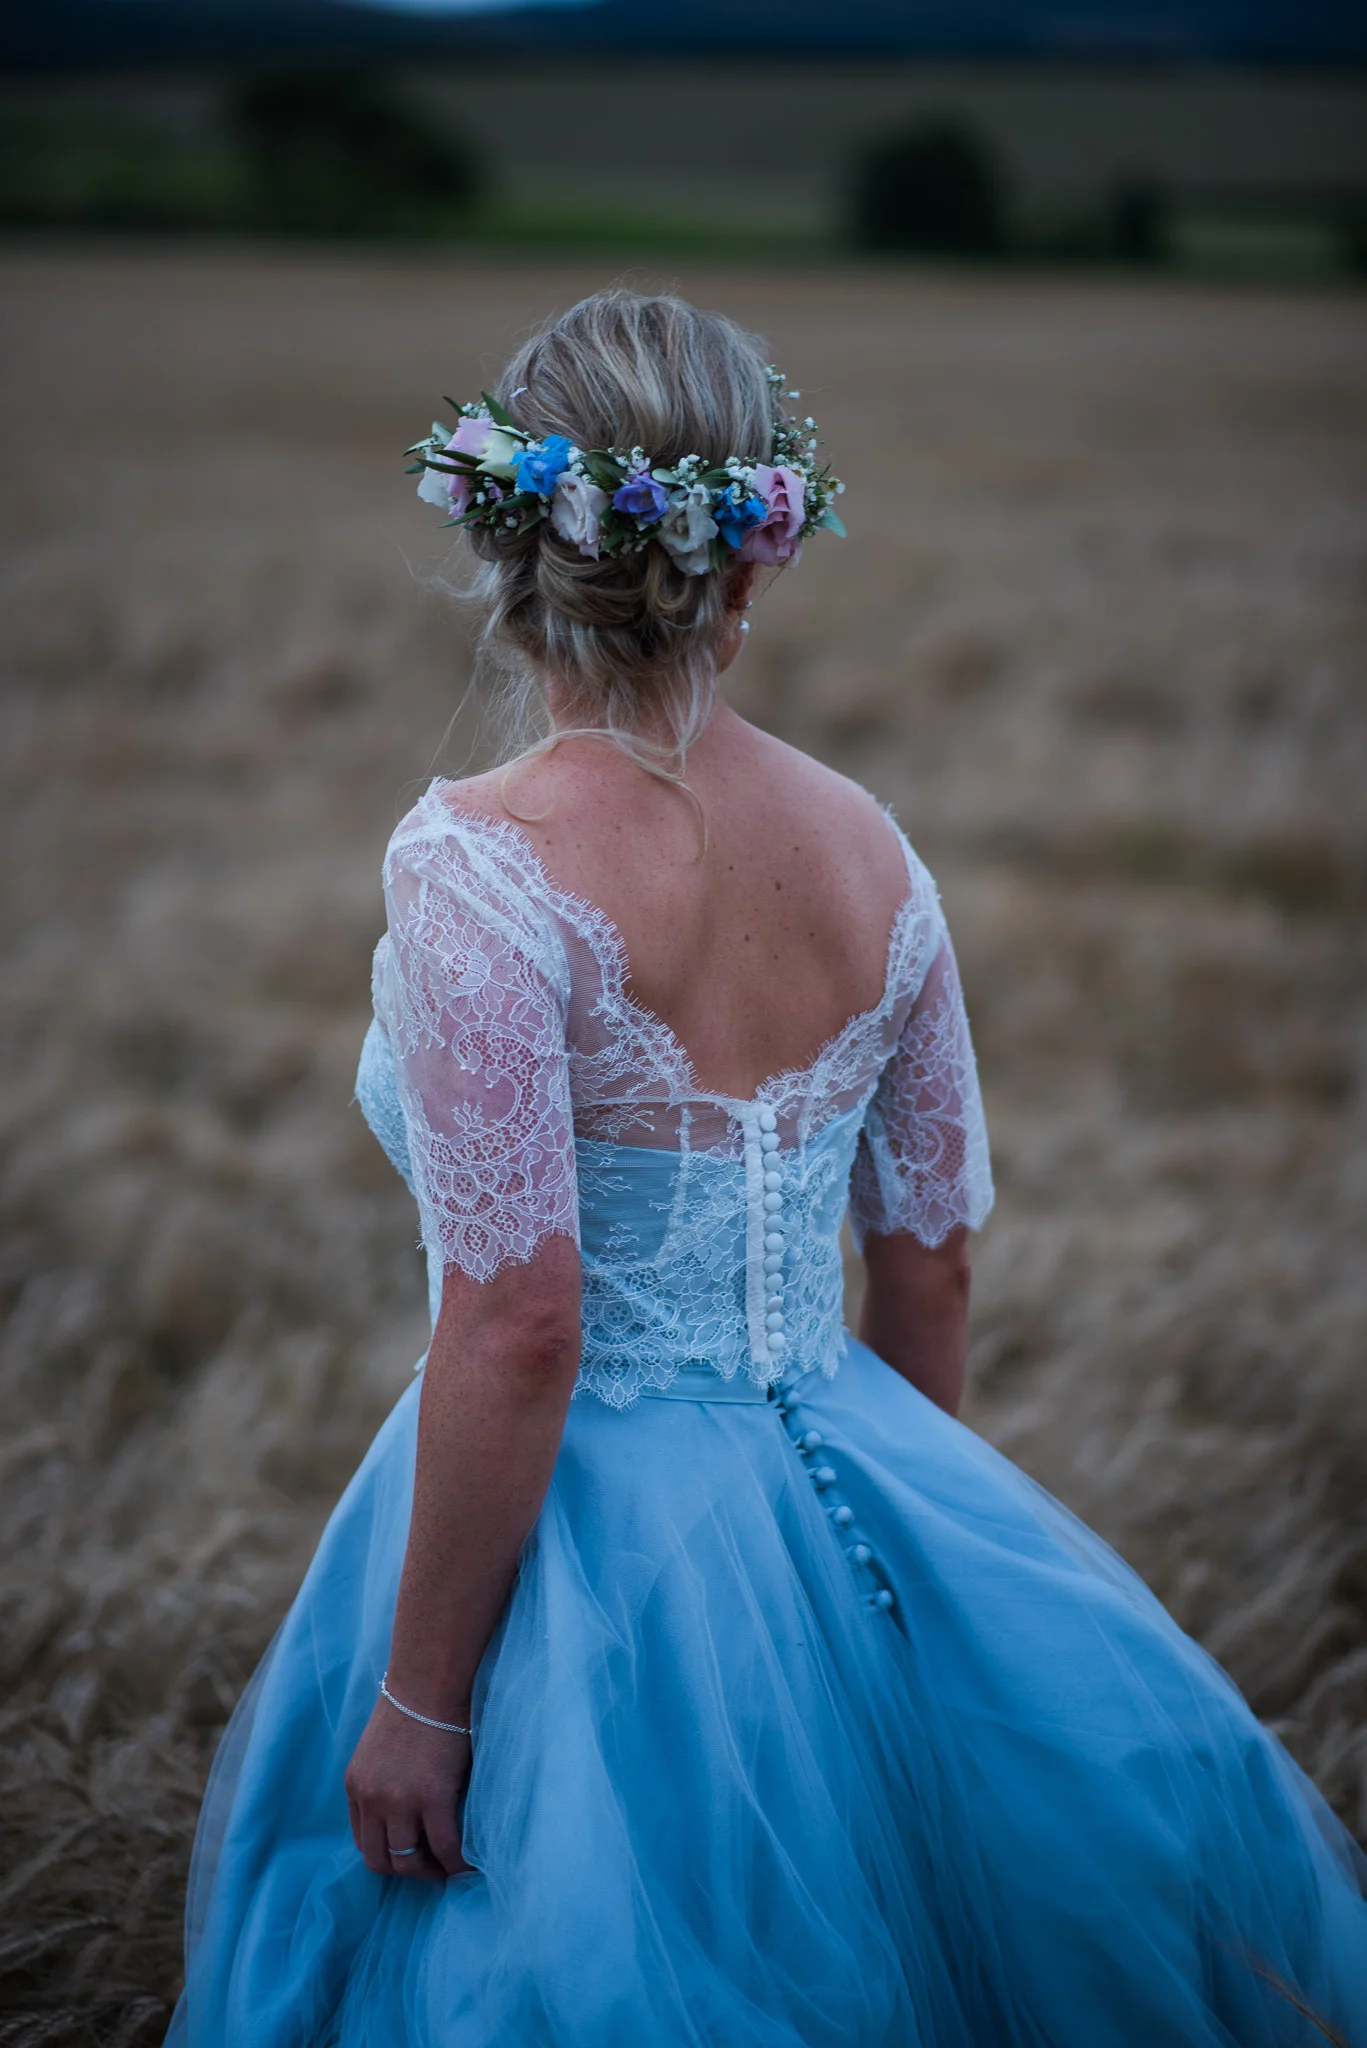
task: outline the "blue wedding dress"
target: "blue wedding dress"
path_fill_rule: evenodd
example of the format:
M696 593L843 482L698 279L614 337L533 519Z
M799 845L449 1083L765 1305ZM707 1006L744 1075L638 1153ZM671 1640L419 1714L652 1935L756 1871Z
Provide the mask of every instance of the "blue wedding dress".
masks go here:
M178 2048L1180 2048L1290 2048L1334 2038L1367 2045L1367 1918L1360 1857L1321 1799L1221 1673L1108 1548L1028 1479L842 1331L839 1231L911 1231L930 1245L984 1217L992 1195L971 1046L938 897L911 849L881 997L799 1071L776 1076L749 1102L708 1095L672 1034L628 997L622 944L601 912L555 888L517 828L463 816L438 782L397 830L385 866L388 914L358 1092L376 1133L416 1194L436 1297L447 1264L484 1278L559 1231L582 1247L584 1362L551 1486L479 1677L463 1840L476 1873L437 1885L369 1873L352 1843L342 1777L384 1670L410 1506L419 1381L400 1398L332 1517L305 1582L225 1737L205 1801L188 1902L188 1981L169 2036Z

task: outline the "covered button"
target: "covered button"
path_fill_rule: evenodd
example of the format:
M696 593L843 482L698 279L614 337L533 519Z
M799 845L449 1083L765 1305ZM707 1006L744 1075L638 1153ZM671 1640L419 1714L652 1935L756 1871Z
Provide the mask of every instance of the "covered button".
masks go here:
M825 1465L816 1470L813 1476L816 1484L823 1488L831 1486L836 1482L837 1475L833 1468Z
M850 1554L856 1564L865 1565L870 1561L872 1554L870 1547L863 1543L857 1543L851 1550Z
M777 1192L769 1192L764 1195L764 1209L767 1214L774 1214L780 1211L782 1207L782 1195Z
M767 1347L771 1354L777 1354L783 1350L786 1341L782 1330L770 1330L767 1339Z
M808 1451L813 1451L821 1447L824 1440L819 1431L813 1429L806 1432L801 1440L802 1448Z
M776 1192L781 1190L783 1183L781 1174L777 1171L771 1170L764 1174L764 1188L770 1192Z
M771 1108L766 1107L759 1110L758 1122L761 1133L774 1133L777 1128L777 1119L775 1113Z
M894 1595L888 1588L881 1588L874 1597L876 1606L885 1611L891 1609L894 1604Z
M761 1135L760 1142L762 1153L771 1154L779 1149L780 1141L775 1131L764 1130Z
M785 1245L784 1233L780 1230L771 1228L767 1230L764 1242L766 1253L773 1254L782 1253Z
M834 1519L840 1527L847 1527L853 1520L853 1509L843 1505L835 1510Z

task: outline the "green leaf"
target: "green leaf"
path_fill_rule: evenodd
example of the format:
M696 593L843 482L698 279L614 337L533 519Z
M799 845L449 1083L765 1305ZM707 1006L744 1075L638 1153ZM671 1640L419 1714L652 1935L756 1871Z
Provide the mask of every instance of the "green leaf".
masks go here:
M847 530L842 520L833 508L828 507L822 513L817 522L818 526L834 533L838 536L844 538L848 537Z
M481 397L491 419L498 425L514 432L519 432L504 407L486 392L481 392Z
M585 456L585 468L595 484L611 493L620 485L623 473L620 466L611 458L592 451Z

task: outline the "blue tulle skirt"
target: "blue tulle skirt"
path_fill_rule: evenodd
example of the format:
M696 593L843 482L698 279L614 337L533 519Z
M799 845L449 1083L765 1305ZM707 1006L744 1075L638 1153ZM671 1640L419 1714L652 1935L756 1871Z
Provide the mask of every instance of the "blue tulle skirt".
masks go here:
M837 1378L799 1381L788 1402L647 1397L623 1414L589 1399L573 1403L553 1481L502 1624L482 1666L463 1839L477 1873L438 1885L369 1874L351 1841L342 1777L384 1670L411 1499L418 1387L401 1398L331 1520L305 1584L225 1737L205 1804L190 1894L188 1985L169 2038L189 2048L859 2048L1286 2048L1325 2040L1312 2011L1354 2045L1367 2043L1367 1918L1360 1858L1319 1797L1217 1668L1104 1544L1005 1460L851 1340Z

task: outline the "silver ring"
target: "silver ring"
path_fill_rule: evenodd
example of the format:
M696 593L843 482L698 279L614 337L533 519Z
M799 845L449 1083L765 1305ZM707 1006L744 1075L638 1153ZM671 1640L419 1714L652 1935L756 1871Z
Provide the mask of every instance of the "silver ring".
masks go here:
M419 1853L419 1844L406 1849L396 1849L388 1846L388 1852L392 1858L410 1857Z

